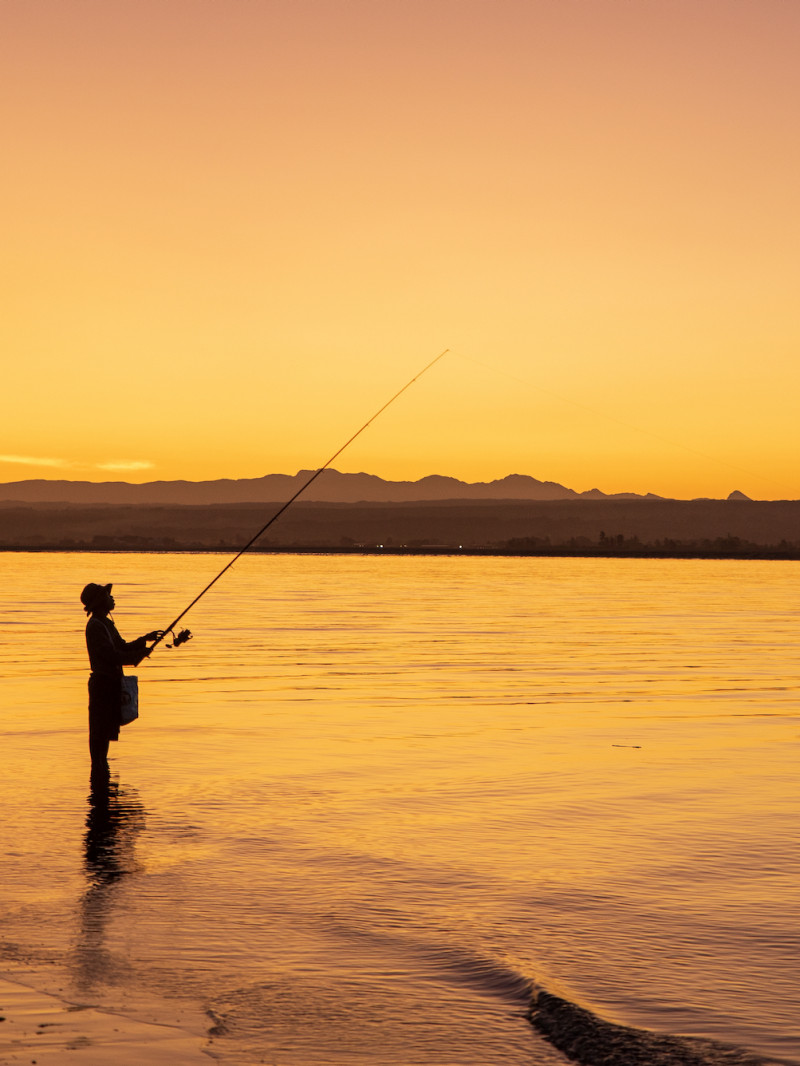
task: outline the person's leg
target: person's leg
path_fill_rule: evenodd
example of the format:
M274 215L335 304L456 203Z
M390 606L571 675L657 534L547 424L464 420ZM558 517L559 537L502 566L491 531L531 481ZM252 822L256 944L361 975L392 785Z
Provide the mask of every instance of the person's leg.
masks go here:
M107 737L92 732L90 728L89 743L92 775L101 774L108 774L109 769L107 759L109 747L109 741Z

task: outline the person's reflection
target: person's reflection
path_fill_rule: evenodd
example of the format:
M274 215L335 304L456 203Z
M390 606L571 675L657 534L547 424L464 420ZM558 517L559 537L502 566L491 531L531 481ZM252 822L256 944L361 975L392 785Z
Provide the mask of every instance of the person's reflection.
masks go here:
M136 836L144 826L144 809L134 790L120 788L118 779L98 775L92 778L86 825L84 862L87 886L80 904L79 925L75 956L75 978L79 989L86 991L100 984L114 983L114 970L120 965L106 943L106 930L114 908L120 882L136 871L135 844Z

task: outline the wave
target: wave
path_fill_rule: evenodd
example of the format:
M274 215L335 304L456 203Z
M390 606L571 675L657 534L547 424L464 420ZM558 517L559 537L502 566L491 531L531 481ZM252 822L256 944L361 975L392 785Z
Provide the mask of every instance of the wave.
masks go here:
M453 945L440 945L433 949L416 944L418 954L426 960L439 979L468 986L479 992L520 1006L534 1029L558 1051L580 1066L799 1066L794 1060L764 1057L738 1046L708 1039L660 1033L613 1023L566 999L549 992L538 982L529 978L509 960Z
M528 1017L534 1028L558 1050L581 1066L772 1066L786 1060L766 1059L737 1047L709 1040L661 1034L605 1021L580 1006L540 989L535 993Z
M535 990L533 982L511 966L495 958L466 949L462 950L451 946L425 952L426 956L440 975L446 975L450 981L466 985L480 992L498 997L508 1002L528 1007Z

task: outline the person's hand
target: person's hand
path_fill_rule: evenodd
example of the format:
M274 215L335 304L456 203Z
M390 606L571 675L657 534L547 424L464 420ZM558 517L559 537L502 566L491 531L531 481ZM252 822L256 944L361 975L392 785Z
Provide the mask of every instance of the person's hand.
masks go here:
M164 631L152 631L146 635L144 639L148 641L160 640L164 635Z

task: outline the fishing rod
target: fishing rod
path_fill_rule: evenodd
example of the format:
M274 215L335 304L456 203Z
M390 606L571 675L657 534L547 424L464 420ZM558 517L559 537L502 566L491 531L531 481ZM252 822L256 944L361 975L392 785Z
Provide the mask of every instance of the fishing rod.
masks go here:
M334 453L323 466L316 470L294 494L271 517L259 530L156 639L148 654L152 652L164 639L168 633L173 633L173 643L170 647L177 647L190 639L192 635L188 629L174 634L174 628L181 620L234 564L266 531L309 487L345 450L352 443L404 392L443 357L450 349L445 349L422 369L397 392Z

